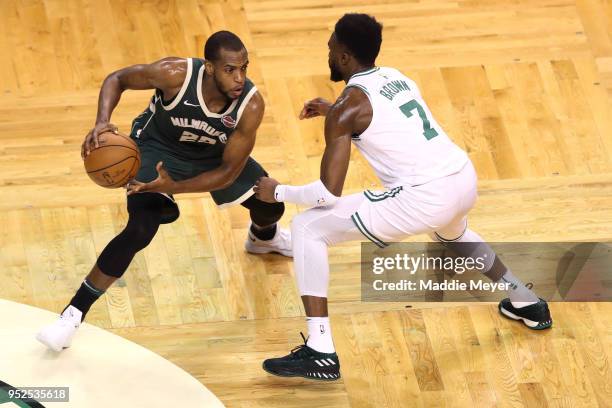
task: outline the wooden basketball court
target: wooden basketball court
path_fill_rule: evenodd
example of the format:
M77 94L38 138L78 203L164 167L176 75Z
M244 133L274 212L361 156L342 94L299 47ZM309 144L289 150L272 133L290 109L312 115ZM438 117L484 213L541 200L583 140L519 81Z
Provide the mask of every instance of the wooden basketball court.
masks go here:
M248 46L251 63L248 74L266 98L266 112L253 155L277 180L300 185L316 179L323 147L323 120L297 121L303 101L316 96L335 98L343 85L330 83L326 43L336 20L347 11L374 14L384 25L382 50L377 64L397 67L418 83L431 110L453 140L468 152L480 176L480 198L470 217L471 228L490 241L611 241L612 229L612 3L607 0L133 0L0 0L0 289L0 298L60 312L106 245L123 227L127 219L124 190L105 190L93 184L83 170L79 145L94 123L99 85L107 74L123 66L157 60L166 56L202 56L205 39L220 28L236 32ZM279 256L251 256L242 249L250 218L242 207L218 211L208 193L178 196L182 214L178 222L162 227L151 245L137 256L126 274L92 309L86 321L145 346L189 372L229 407L612 407L612 308L609 303L551 303L555 326L546 332L533 332L500 317L494 304L413 303L360 303L359 243L345 244L331 249L330 314L344 379L333 384L271 377L261 369L262 359L283 354L301 341L298 331L306 329L290 260ZM111 121L126 133L132 120L147 106L151 92L125 92ZM378 186L363 157L353 154L346 192ZM282 222L286 226L298 209L290 204Z

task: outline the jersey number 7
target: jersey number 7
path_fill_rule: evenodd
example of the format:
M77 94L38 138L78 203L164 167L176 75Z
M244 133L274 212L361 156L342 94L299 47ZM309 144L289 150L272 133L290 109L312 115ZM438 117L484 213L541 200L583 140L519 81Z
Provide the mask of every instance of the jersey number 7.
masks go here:
M423 136L428 140L430 140L437 136L438 136L438 132L432 128L429 120L424 109L417 101L413 99L399 107L403 114L408 118L412 117L413 113L412 111L416 109L423 123Z

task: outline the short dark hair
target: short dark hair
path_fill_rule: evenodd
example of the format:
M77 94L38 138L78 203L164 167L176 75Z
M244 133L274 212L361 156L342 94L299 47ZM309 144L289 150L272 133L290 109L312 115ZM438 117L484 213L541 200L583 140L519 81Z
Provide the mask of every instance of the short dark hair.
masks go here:
M245 48L244 44L236 34L228 31L218 31L210 36L206 42L204 48L204 56L206 60L215 61L219 59L221 49L224 49L232 51L240 51Z
M335 26L334 30L337 41L345 45L360 63L369 65L373 65L380 50L382 39L382 24L378 22L375 18L366 14L352 13L348 13L339 19Z

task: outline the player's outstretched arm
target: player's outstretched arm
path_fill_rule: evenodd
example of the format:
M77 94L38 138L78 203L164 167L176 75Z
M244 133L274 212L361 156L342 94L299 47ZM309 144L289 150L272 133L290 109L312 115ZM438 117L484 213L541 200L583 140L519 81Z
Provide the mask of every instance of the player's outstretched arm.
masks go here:
M98 135L108 130L117 130L116 126L110 123L111 114L117 105L123 92L128 89L142 90L156 88L162 90L166 99L174 96L180 89L186 76L187 64L185 59L173 57L168 57L150 64L140 64L127 67L109 74L105 79L100 90L97 115L95 125L86 136L82 148L82 157L88 155L90 151L98 147Z
M326 145L321 164L320 179L312 183L302 186L280 185L276 180L265 177L260 179L255 189L258 199L269 202L290 202L305 206L324 206L333 205L341 195L348 168L350 156L351 135L362 132L369 124L371 117L371 109L368 98L360 91L353 89L346 89L336 102L326 113L325 130ZM368 124L364 125L366 119Z
M329 110L332 105L332 103L320 97L318 97L306 102L305 102L302 110L299 115L300 120L313 118L320 116L326 116Z
M128 184L128 194L139 192L161 192L171 194L194 192L207 192L222 189L231 185L241 173L255 144L257 130L262 120L265 108L264 102L260 93L256 92L248 103L237 127L229 139L225 148L221 165L213 170L202 173L195 177L181 181L173 181L164 169L162 165L158 165L159 178L149 183L141 183L134 180Z
M321 163L320 172L320 180L329 192L336 197L341 197L350 160L351 138L354 128L354 120L357 112L355 103L351 104L350 96L343 94L333 106L329 110L326 117L325 126L325 140L326 144Z

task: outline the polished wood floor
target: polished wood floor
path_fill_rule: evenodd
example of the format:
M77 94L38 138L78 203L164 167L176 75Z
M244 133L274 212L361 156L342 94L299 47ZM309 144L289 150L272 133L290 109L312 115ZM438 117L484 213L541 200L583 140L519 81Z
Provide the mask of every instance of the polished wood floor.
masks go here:
M379 65L396 66L419 83L429 106L455 142L467 150L481 178L479 202L471 215L470 226L490 241L611 241L612 233L612 3L608 0L172 0L0 0L0 237L0 297L57 311L61 310L108 241L121 230L126 220L123 191L97 188L84 173L78 147L94 121L98 88L105 75L121 66L152 61L168 55L201 56L204 41L214 30L229 29L239 34L249 48L252 63L249 75L263 92L268 107L253 155L281 182L304 183L316 178L323 146L322 120L297 121L302 101L315 96L336 97L342 86L329 82L326 42L338 17L350 10L374 14L386 26ZM242 208L218 211L207 193L180 196L181 220L162 228L152 244L136 257L127 274L93 308L87 321L139 343L181 366L212 390L229 407L612 407L612 308L609 303L551 303L556 325L551 331L532 332L499 317L494 304L415 304L359 302L359 243L343 244L331 250L332 278L329 302L336 345L341 359L343 380L332 384L272 378L260 369L263 358L282 354L299 343L303 311L293 282L291 261L279 256L250 256L242 248L249 220ZM126 92L112 120L127 132L132 118L147 105L148 92ZM363 157L354 154L346 183L350 192L377 185ZM290 205L282 222L286 226L298 209Z

